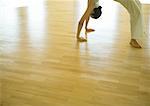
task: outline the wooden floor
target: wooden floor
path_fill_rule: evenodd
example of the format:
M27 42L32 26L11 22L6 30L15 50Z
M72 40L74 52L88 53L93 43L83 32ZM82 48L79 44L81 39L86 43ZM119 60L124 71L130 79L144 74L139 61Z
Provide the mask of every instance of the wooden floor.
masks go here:
M100 3L104 6L102 17L98 20L91 20L89 26L95 29L95 32L88 34L88 43L78 43L75 38L77 24L86 7L86 1L82 0L46 0L48 1L40 0L1 0L0 3L0 79L0 98L1 106L150 106L150 41L149 37L139 41L142 45L144 49L137 49L130 47L129 43L130 37L130 31L129 16L126 10L117 3L110 0L104 0ZM144 4L145 27L148 37L150 33L150 5ZM84 34L82 30L82 35Z

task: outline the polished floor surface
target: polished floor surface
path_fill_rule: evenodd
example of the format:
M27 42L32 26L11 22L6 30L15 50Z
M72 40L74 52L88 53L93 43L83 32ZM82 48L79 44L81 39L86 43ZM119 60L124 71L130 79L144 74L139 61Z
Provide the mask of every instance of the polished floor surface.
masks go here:
M88 34L88 42L82 43L77 42L75 38L77 24L86 7L86 0L1 0L0 3L0 79L0 106L150 106L150 37L149 39L150 31L150 4L143 3L144 11L145 26L147 37L138 41L144 49L137 49L133 48L129 45L130 33L129 15L125 9L116 2L109 0L102 0L101 4L103 7L103 16L98 20L90 20L89 27L94 28L96 31L92 33ZM81 34L84 36L84 29Z

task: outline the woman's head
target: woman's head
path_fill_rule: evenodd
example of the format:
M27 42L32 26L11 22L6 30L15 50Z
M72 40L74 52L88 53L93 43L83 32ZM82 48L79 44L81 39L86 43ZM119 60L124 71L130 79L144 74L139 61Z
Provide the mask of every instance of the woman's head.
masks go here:
M97 19L101 16L102 12L102 7L100 5L98 8L94 8L91 14L91 17L95 19Z

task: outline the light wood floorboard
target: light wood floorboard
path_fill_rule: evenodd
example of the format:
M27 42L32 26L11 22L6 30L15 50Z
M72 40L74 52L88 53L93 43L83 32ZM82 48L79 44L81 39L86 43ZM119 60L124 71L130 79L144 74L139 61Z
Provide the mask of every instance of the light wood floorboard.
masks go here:
M82 0L27 0L23 2L16 0L1 0L0 3L0 79L0 106L150 106L150 41L149 37L138 41L143 45L143 49L137 49L133 48L129 45L130 35L129 15L125 9L117 3L105 0L102 4L104 8L102 17L98 20L91 20L89 26L95 29L95 32L88 34L88 42L84 43L78 43L75 38L77 24L86 7L86 1ZM145 27L148 37L150 33L150 5L144 4Z

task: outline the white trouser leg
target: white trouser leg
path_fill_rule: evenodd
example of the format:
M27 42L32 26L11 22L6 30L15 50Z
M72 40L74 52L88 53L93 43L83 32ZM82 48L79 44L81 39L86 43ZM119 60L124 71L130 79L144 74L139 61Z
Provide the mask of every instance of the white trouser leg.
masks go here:
M130 15L131 30L131 38L134 39L141 38L144 34L144 32L143 27L144 29L143 20L143 13L142 6L139 0L114 0L116 1L123 5L128 11Z

